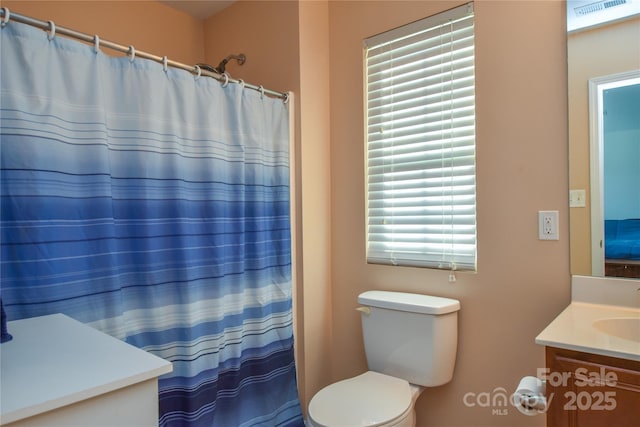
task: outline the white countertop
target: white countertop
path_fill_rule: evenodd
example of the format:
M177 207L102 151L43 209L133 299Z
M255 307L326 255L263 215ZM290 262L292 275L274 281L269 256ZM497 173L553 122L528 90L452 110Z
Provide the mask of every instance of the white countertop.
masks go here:
M640 309L628 307L580 302L574 301L551 322L534 340L538 344L613 357L640 361L640 342L621 338L600 331L593 326L594 321L601 319L620 318L640 318Z
M14 340L0 344L0 423L5 424L55 409L154 378L172 371L171 363L85 325L62 314L53 315L8 322L8 329Z

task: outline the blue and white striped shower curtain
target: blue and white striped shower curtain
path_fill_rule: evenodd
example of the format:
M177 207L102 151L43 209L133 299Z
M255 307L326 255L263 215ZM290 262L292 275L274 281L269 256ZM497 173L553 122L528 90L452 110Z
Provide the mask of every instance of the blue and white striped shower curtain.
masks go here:
M223 88L219 82L145 60L109 56L77 41L56 37L50 41L45 31L11 21L1 29L1 262L2 298L9 320L61 312L173 362L174 372L160 378L160 419L162 425L243 426L302 425L293 354L289 196L289 137L288 110L282 100L268 98L235 83Z

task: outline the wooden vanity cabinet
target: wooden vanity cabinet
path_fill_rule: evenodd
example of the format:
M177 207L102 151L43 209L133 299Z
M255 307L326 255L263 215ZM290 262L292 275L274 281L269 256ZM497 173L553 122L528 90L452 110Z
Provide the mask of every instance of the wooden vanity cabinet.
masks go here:
M546 377L546 390L548 406L547 417L547 427L601 427L605 426L626 427L637 427L640 422L640 362L631 360L598 355L551 347L546 347L546 364L548 371Z

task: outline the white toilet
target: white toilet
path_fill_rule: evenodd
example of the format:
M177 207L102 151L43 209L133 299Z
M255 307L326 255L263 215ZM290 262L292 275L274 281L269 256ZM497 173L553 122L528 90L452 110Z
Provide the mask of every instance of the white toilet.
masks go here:
M423 388L442 385L450 381L453 375L457 346L457 313L460 308L459 301L447 298L397 292L369 291L361 294L357 300L361 304L363 335L369 371L358 376L334 383L320 390L311 400L307 425L313 427L414 427L416 423L414 405Z

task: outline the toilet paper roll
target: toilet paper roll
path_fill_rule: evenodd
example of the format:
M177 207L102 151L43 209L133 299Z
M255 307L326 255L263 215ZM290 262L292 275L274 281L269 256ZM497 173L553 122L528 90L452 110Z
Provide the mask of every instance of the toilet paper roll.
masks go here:
M545 394L545 387L543 382L536 377L531 376L527 376L522 378L516 390L511 396L512 404L523 414L531 416L539 414L546 411L547 405Z

